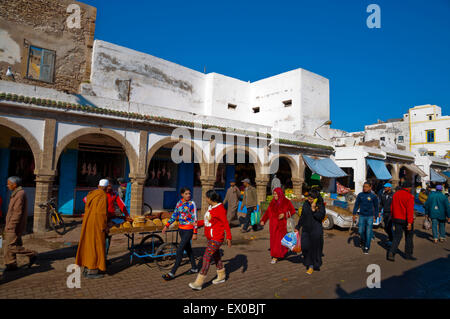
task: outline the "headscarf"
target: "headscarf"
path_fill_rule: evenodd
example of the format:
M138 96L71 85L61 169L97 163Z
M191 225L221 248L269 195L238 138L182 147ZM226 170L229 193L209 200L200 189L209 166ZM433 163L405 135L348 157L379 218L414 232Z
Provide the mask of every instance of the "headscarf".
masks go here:
M280 187L278 187L274 189L274 191L278 196L278 200L275 200L275 198L272 199L272 201L276 206L280 207L282 204L286 199L285 195L283 191Z

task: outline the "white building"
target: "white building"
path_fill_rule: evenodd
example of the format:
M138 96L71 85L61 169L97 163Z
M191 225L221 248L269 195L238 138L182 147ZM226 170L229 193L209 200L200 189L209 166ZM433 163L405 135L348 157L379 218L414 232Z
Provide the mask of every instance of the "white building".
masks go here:
M139 111L146 112L145 107L169 109L168 116L172 116L171 111L175 114L181 111L200 116L220 118L221 125L232 125L232 121L241 121L251 124L267 126L285 133L296 133L300 136L313 136L314 130L329 120L329 80L304 69L296 69L251 83L216 73L205 74L159 58L127 48L102 41L96 40L94 44L92 68L90 83L83 83L81 93L87 96L94 96L117 100L127 101L143 105ZM325 126L321 131L326 132Z
M450 116L443 116L442 113L441 107L434 105L422 105L409 109L407 114L404 115L404 120L409 123L411 138L408 142L408 150L417 153L425 153L431 156L441 157L450 156Z

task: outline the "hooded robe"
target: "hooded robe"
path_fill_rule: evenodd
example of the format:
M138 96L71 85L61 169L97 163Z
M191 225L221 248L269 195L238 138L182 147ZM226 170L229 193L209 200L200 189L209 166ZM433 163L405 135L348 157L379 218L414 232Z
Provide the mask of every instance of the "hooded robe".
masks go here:
M107 224L107 196L106 192L100 189L90 191L86 198L85 213L83 218L81 234L76 257L76 264L91 269L98 269L101 271L106 271L105 244L105 239Z

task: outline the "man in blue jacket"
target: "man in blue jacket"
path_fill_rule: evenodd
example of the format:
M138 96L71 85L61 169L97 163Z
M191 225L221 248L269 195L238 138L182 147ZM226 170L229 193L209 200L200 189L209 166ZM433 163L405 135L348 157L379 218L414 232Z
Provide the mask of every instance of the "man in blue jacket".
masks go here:
M365 182L363 186L363 192L359 193L356 200L353 212L353 222L357 221L356 220L356 215L359 208L359 232L361 240L360 244L363 249L363 254L368 254L370 247L373 234L373 223L379 215L378 210L378 199L376 195L372 192L372 187L369 182Z
M450 208L448 200L446 196L442 192L442 185L436 185L436 192L431 192L427 200L424 205L425 210L426 218L430 218L432 222L432 230L434 243L438 243L438 238L442 243L445 239L446 232L445 229L446 218L450 222Z

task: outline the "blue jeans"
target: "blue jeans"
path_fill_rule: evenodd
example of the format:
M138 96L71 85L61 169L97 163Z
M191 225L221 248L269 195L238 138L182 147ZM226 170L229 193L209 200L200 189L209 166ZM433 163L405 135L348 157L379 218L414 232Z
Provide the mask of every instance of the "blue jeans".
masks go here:
M432 229L433 239L438 239L438 237L445 239L446 235L445 227L446 221L447 220L444 220L432 219Z
M361 240L364 244L364 247L370 249L371 242L373 234L373 216L361 216L360 214L359 219L359 232Z

